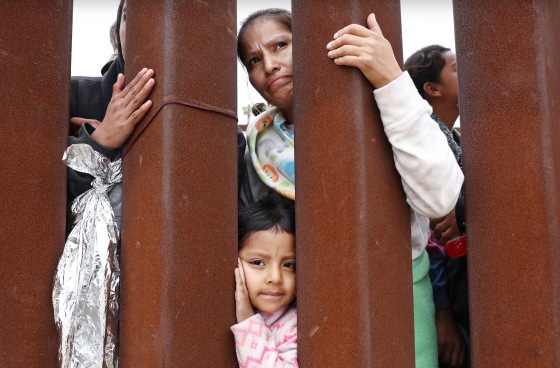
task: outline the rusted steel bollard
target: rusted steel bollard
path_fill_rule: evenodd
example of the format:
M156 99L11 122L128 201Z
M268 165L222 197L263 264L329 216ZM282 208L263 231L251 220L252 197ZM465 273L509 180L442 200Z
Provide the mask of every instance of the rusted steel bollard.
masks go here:
M235 323L234 284L233 272L237 257L237 140L235 120L213 112L172 104L164 107L123 160L123 194L121 316L121 363L123 367L235 367L236 363L233 336L229 328ZM215 0L203 2L128 0L126 66L128 81L143 67L154 68L156 83L152 97L154 104L148 117L166 100L175 99L236 114L236 10L234 1Z
M372 92L373 88L358 69L337 67L327 56L326 45L336 31L351 23L365 24L367 15L373 11L397 55L401 55L400 1L380 1L328 2L311 0L293 3L294 67L296 139L297 212L298 274L298 351L300 365L308 367L414 367L414 349L409 211L398 175L394 167L391 148L384 133Z
M467 220L469 243L468 253L472 358L473 367L560 367L560 271L559 236L560 148L556 141L560 138L560 104L560 35L556 24L560 14L560 3L550 1L514 1L505 6L496 7L494 3L477 0L473 1L454 1L464 158Z
M0 134L3 143L0 152L0 268L2 275L0 279L0 367L56 366L58 345L51 298L54 272L64 245L66 190L66 168L61 159L67 145L70 78L70 63L72 2L46 2L38 0L0 2L0 69L2 77L0 89L1 113Z

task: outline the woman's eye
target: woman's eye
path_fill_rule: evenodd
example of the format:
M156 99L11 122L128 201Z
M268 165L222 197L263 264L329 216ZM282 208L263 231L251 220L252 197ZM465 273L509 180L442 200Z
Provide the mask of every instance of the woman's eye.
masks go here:
M254 261L250 261L249 264L257 266L264 266L264 262L260 260L252 260Z
M279 42L278 44L277 42L275 49L277 50L286 46L288 44L284 42Z
M288 262L284 264L284 267L295 271L296 267L296 263L294 262Z
M248 66L251 67L253 66L260 61L260 59L255 57L255 58L250 59L247 63Z

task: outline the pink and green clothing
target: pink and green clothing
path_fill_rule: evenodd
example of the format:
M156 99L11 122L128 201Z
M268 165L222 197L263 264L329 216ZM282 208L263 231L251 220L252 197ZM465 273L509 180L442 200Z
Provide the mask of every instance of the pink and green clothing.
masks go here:
M297 315L295 307L289 308L285 307L280 310L273 313L258 313L246 320L231 327L231 329L234 335L237 357L240 368L281 368L298 367L297 350Z

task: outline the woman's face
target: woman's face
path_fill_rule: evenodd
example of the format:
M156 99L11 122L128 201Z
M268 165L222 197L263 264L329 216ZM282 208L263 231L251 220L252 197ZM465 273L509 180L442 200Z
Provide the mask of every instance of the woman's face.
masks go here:
M242 61L248 71L249 79L252 85L268 103L278 107L282 110L292 109L293 101L292 56L292 33L286 26L272 19L257 19L245 32L241 41L241 47L243 51Z
M126 0L123 5L120 24L119 34L123 56L123 58L125 53L126 37L126 15L127 11L126 4Z

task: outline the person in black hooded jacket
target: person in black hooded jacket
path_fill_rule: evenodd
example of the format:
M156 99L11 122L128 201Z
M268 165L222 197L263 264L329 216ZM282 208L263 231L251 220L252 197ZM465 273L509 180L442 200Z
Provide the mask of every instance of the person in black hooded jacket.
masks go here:
M69 145L81 143L87 144L113 161L121 158L121 147L131 134L135 126L149 110L152 104L151 100L146 100L155 83L153 70L144 68L125 88L124 83L124 63L123 50L125 46L126 28L126 0L120 0L116 24L118 55L106 73L101 77L73 77L71 81L70 121L72 125L81 125L78 137L69 136ZM91 188L93 177L87 174L75 171L68 168L68 210L75 198ZM120 225L122 194L121 184L117 184L109 191L109 199L113 208L119 229ZM70 215L68 221L67 231L70 231ZM138 98L132 98L136 93Z
M106 73L101 77L72 77L71 84L70 119L71 125L81 126L77 137L70 136L68 144L84 143L89 145L112 161L119 159L121 155L121 147L132 132L134 127L146 113L152 104L149 100L142 104L151 90L154 84L152 77L154 73L151 69L147 70L145 75L141 77L142 70L137 76L139 82L145 89L145 93L140 95L135 109L126 109L128 115L124 116L116 101L131 90L124 89L118 94L114 87L119 80L119 75L124 74L125 66L124 51L126 47L126 0L121 0L118 10L116 24L117 46L118 54ZM75 198L91 188L91 183L93 179L90 175L68 169L68 208ZM110 190L109 197L119 228L120 224L122 195L122 189L119 183ZM238 186L245 170L244 157L246 143L244 135L238 127ZM117 126L127 123L128 127L124 132ZM135 110L139 112L133 120L128 119ZM109 144L105 138L111 138ZM132 81L127 88L136 82Z
M72 125L80 127L84 122L89 122L92 126L96 127L103 119L113 93L113 86L117 81L118 73L124 74L124 57L123 51L126 41L126 0L121 0L118 10L117 19L115 23L116 33L116 41L117 55L103 76L99 77L73 76L71 82L70 119Z

